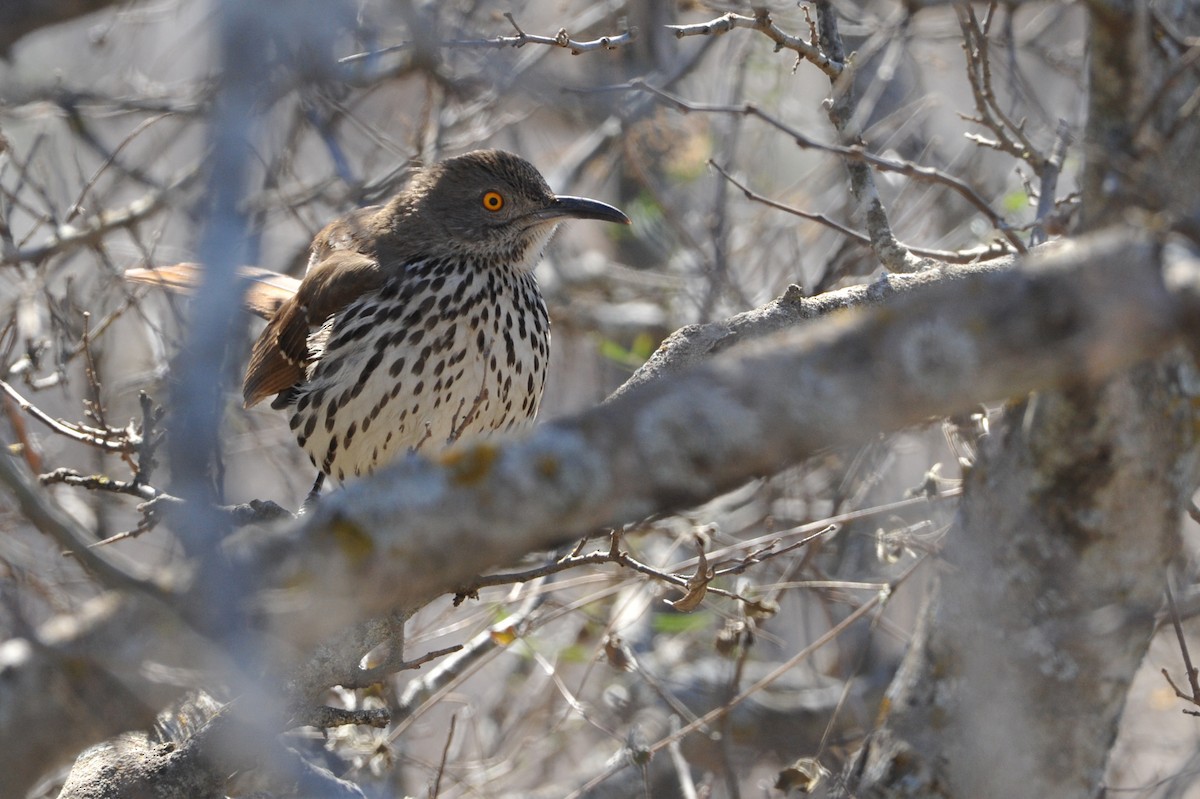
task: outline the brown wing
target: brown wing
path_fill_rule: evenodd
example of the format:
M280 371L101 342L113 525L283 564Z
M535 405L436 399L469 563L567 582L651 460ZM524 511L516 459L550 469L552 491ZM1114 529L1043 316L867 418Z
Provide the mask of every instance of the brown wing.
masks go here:
M274 316L282 304L296 295L301 285L301 280L291 276L258 267L241 267L238 271L239 276L247 280L243 301L244 308L268 320Z
M284 302L296 294L301 281L292 277L257 267L239 267L238 275L247 281L243 302L245 308L259 316L270 319ZM182 263L174 265L147 269L129 269L123 275L129 282L156 286L177 293L191 294L199 285L202 275L202 267L193 263Z
M287 390L303 380L311 355L308 346L308 336L314 329L362 295L380 289L384 281L383 271L375 258L348 250L334 250L307 272L293 297L283 302L254 345L243 385L244 406L249 408L267 398Z

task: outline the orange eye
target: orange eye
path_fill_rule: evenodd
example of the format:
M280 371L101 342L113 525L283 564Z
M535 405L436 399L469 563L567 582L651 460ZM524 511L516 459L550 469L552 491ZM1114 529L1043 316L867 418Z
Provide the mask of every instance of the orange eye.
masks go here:
M501 210L504 204L504 199L501 194L495 191L488 191L483 195L482 202L485 209L494 212Z

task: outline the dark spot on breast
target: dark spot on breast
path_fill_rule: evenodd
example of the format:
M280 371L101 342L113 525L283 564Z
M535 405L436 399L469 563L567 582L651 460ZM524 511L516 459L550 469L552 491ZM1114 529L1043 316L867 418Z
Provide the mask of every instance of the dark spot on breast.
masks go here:
M360 385L365 382L378 367L383 359L385 353L381 350L376 350L367 361L360 373L358 381Z
M504 330L504 336L507 354L507 366L512 367L516 362L515 344L513 339L509 330Z

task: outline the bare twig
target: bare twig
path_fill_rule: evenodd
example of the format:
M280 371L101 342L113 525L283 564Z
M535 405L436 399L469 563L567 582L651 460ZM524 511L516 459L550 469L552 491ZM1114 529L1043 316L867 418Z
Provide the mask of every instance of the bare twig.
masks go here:
M967 137L980 144L1004 152L1029 164L1040 177L1048 161L1025 132L1025 122L1014 123L1000 106L992 86L991 65L988 47L988 32L990 20L998 5L997 0L989 2L986 20L981 25L973 8L967 5L956 6L964 39L963 48L966 57L968 78L975 101L977 117L962 117L986 128L996 137L993 141L976 135Z
M327 706L320 706L302 719L293 719L297 723L322 729L326 729L339 726L356 725L368 726L380 729L386 728L390 722L390 712L385 708L372 708L352 709L338 708Z
M1191 694L1186 694L1177 687L1166 669L1162 669L1162 674L1175 693L1178 698L1185 700L1196 706L1200 706L1200 673L1193 665L1182 629L1179 613L1169 583L1166 587L1166 593L1170 615L1183 660ZM1189 715L1200 716L1200 711L1195 711L1184 709L1184 713Z
M457 720L457 714L452 714L444 745L434 783L430 791L430 799L435 799L439 795L442 777L444 773L447 760L455 731Z
M137 447L135 467L136 471L132 482L136 485L143 485L149 480L156 465L155 455L157 448L164 440L164 432L157 427L165 414L165 409L160 406L155 406L146 391L139 391L138 398L142 414L141 437Z
M713 36L723 34L738 28L757 30L774 41L776 51L787 49L795 52L802 58L814 64L832 80L838 79L846 68L845 64L832 58L821 50L816 44L785 32L776 25L765 7L757 7L753 17L731 12L715 19L700 23L665 26L679 38L694 36Z
M1030 239L1030 246L1036 246L1047 241L1046 223L1049 217L1055 212L1057 207L1056 196L1057 184L1071 139L1069 126L1065 120L1060 120L1055 143L1051 156L1045 163L1040 174L1041 184L1039 189L1035 223Z
M459 595L475 592L482 588L529 581L563 571L587 565L614 564L648 576L660 582L689 591L689 577L662 570L641 562L619 548L619 537L614 536L609 549L581 555L573 555L521 572L489 575L478 578L469 587L462 590ZM748 603L755 601L731 591L709 586L707 592Z
M668 752L679 781L680 791L683 799L697 799L698 795L695 784L692 778L690 767L682 752L679 742L676 738L668 744ZM680 725L679 717L673 715L670 721L672 734L678 732Z
M172 113L160 113L143 121L124 137L122 141L113 149L80 190L75 200L68 209L64 221L68 223L83 210L83 204L84 200L106 170L115 163L120 153L142 133L160 121L172 117Z
M59 226L47 240L38 245L0 253L0 266L21 263L39 263L52 256L77 247L98 243L111 231L133 226L161 211L166 207L168 199L197 176L200 170L198 165L189 169L164 188L151 191L121 208L106 210L86 219L79 225L64 224Z
M135 451L140 441L140 435L131 427L121 430L111 428L101 429L55 419L27 400L6 381L0 380L0 390L10 397L22 410L55 432L82 443L108 451L128 454Z
M505 15L516 31L516 35L502 36L486 39L455 39L445 40L432 45L421 43L419 47L452 48L496 49L509 47L520 48L528 44L535 44L568 49L573 55L600 50L613 50L633 42L637 36L637 28L631 28L620 34L602 36L592 40L580 40L572 38L564 27L553 36L543 36L526 33L518 24L511 13L506 11ZM418 43L409 41L366 52L356 53L339 59L338 64L350 64L387 54L416 48Z
M1009 242L1016 252L1023 253L1027 248L1004 217L993 209L970 185L938 169L903 160L886 158L869 152L861 145L838 145L815 140L767 112L750 103L743 105L723 105L691 102L651 85L639 78L620 88L645 91L659 98L682 113L744 114L755 117L791 137L796 145L804 149L812 149L837 155L847 161L863 163L878 169L910 177L921 182L944 186L960 196L983 215Z
M49 536L65 550L74 552L81 564L107 586L137 591L160 601L169 601L168 591L151 580L132 574L89 548L86 534L65 512L50 500L45 491L36 484L30 475L21 469L14 458L4 453L0 453L0 482L4 483L16 498L25 516L40 530Z
M812 655L816 651L837 638L861 618L881 607L894 590L911 576L923 560L918 560L889 585L889 589L878 593L808 645L780 664L729 701L664 737L647 748L646 755L651 756L691 733L705 728L723 717L750 697L775 681ZM569 795L568 799L579 799L626 766L622 762L615 764Z
M75 470L63 467L37 476L42 485L62 484L92 490L130 495L145 500L152 500L161 495L160 491L148 485L134 481L127 482L115 480L103 474L82 475Z
M410 681L396 701L393 716L396 726L388 735L388 740L397 740L415 720L421 707L430 703L445 692L488 655L501 647L501 638L488 629L479 633L420 677ZM534 613L544 601L545 594L531 592L518 609L503 620L506 627L515 631L518 636L524 631Z
M350 688L363 688L378 684L387 677L400 671L418 669L425 664L452 654L464 649L462 644L452 646L430 651L419 657L411 660L400 658L389 658L380 665L362 669L351 679L342 683L343 687Z
M728 182L740 189L747 199L823 225L857 242L869 247L872 243L869 236L845 226L820 213L805 211L769 198L754 191L734 177L724 168L711 159L707 162L722 175ZM932 250L905 245L909 251L918 256L948 263L973 263L1013 254L1014 250L1000 242L994 242L990 245L962 251Z

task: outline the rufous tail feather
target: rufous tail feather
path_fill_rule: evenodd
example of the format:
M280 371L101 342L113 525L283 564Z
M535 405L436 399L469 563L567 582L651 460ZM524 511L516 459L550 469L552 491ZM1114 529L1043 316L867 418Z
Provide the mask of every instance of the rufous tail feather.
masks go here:
M300 283L299 279L258 267L245 266L238 269L238 274L246 283L243 305L248 311L269 320L283 302L295 295ZM139 268L126 270L123 277L129 282L160 287L174 293L191 294L196 290L202 280L202 266L194 263L180 263L174 265L152 268Z

